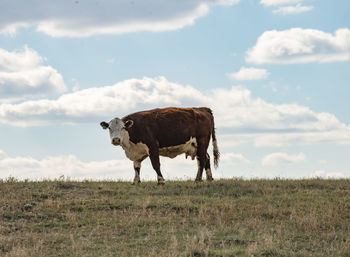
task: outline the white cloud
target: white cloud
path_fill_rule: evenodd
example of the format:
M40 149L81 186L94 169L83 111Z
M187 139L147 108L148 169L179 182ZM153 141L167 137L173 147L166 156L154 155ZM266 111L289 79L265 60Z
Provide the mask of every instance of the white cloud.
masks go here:
M269 72L266 69L252 68L241 67L239 71L237 72L228 74L228 75L231 79L240 80L256 80L265 79L269 76Z
M16 50L18 51L9 52L4 49L0 49L0 69L3 70L24 70L36 68L42 61L43 63L43 57L39 56L37 52L25 45L22 51Z
M274 12L272 13L284 15L297 14L306 12L310 11L315 7L311 6L304 6L300 4L295 5L297 6L286 6L280 7L277 9L272 11Z
M293 4L302 2L304 0L260 0L260 3L265 6L273 6L289 4Z
M35 51L26 46L20 51L9 52L0 48L0 103L5 101L7 102L35 96L45 96L49 94L55 94L62 93L67 90L62 77L52 66L42 66L43 58Z
M346 28L338 29L333 35L319 30L297 28L293 28L288 30L280 31L273 30L264 32L258 39L255 46L246 52L246 60L248 63L261 64L271 63L280 64L303 63L315 62L324 63L329 62L350 61L350 30Z
M97 88L92 88L81 90L71 93L64 94L56 100L47 100L27 101L17 104L0 104L0 123L4 123L21 126L34 125L45 125L60 122L67 123L96 122L96 118L112 117L116 114L126 114L133 111L160 106L201 104L204 97L200 92L192 87L169 82L164 77L160 77L155 79L149 78L125 80L114 85Z
M334 115L327 113L315 113L307 107L295 104L271 104L259 98L253 98L250 91L241 87L233 87L229 89L222 89L218 88L207 92L201 92L189 85L185 86L176 83L170 82L164 77L152 78L139 79L129 79L110 86L86 89L64 94L55 100L47 100L25 101L21 103L12 104L8 103L0 104L0 124L7 124L15 126L24 126L79 123L97 123L105 119L113 119L116 115L120 117L135 111L159 107L174 106L209 106L214 110L216 126L221 134L232 136L231 140L223 140L232 144L238 142L244 143L251 142L258 146L272 145L277 146L281 145L326 142L350 143L350 127L340 122Z
M0 12L0 33L14 35L20 27L36 26L37 30L54 37L84 37L103 34L118 34L131 32L146 31L156 32L181 29L185 26L193 24L195 20L206 15L212 6L217 5L230 5L237 4L240 0L195 0L191 1L183 0L176 1L156 0L145 1L141 0L126 1L120 0L114 1L110 0L104 1L73 1L63 0L54 2L50 1L42 1L36 0L31 2L25 1L8 1L2 5ZM19 4L22 8L17 8Z
M62 176L76 180L93 179L97 180L106 179L110 179L132 181L134 176L133 162L126 158L113 160L93 161L85 161L78 159L75 155L52 156L46 157L41 159L37 159L32 157L25 157L21 156L13 157L7 156L4 152L4 158L0 158L0 179L5 179L12 177L22 180L27 179L33 180L52 179L57 179ZM161 167L161 172L166 180L183 179L189 179L194 180L197 173L197 161L186 158L184 154L173 159L165 157L160 157ZM240 154L226 153L222 153L220 160L220 168L217 170L212 168L214 179L225 178L232 178L232 168L241 164L245 165L250 163L247 159ZM141 173L140 171L142 181L148 180L155 181L157 177L156 173L152 167L149 158L142 162ZM123 151L120 146L118 151ZM203 176L205 180L205 170ZM229 172L222 172L225 170Z
M77 179L92 178L123 178L127 175L126 172L132 169L132 163L127 160L112 160L96 162L84 162L71 155L61 156L47 157L40 160L30 157L7 157L0 160L0 178L5 179L11 176L20 179L54 179L63 176Z
M221 162L234 163L250 163L250 161L241 154L231 153L225 153L220 155L220 160Z
M305 155L302 153L300 153L296 155L290 155L286 153L280 152L276 152L278 153L273 153L268 155L263 158L262 163L263 166L273 166L282 163L300 163L305 161Z
M5 152L1 151L0 158L0 179L5 179L12 177L22 180L27 179L33 180L52 179L57 179L63 176L70 179L79 180L92 179L96 180L109 179L129 181L131 182L134 176L133 163L126 158L121 159L97 161L85 161L78 159L75 155L49 156L41 159L25 156L10 157ZM197 172L197 162L185 158L184 154L173 159L162 157L160 161L163 175L166 180L179 179L194 179ZM225 153L221 155L220 170L212 170L215 179L222 178L232 178L232 164L250 164L249 160L240 154L229 153ZM151 166L150 162L147 158L142 164L141 171L141 181L148 180L156 181L156 174ZM285 155L288 156L276 157L271 165L283 163L298 163L303 161L302 155ZM322 178L343 178L347 176L340 172L327 172L320 170L311 174L309 178L321 177ZM257 177L251 174L247 177ZM119 151L123 151L120 147Z
M309 178L319 178L330 179L334 179L345 178L346 176L341 172L327 172L323 170L318 170L310 174Z
M334 115L327 113L315 113L307 107L296 104L271 104L259 98L253 98L249 90L239 87L233 87L230 89L216 89L209 93L205 103L210 104L214 109L218 123L221 128L233 129L241 131L249 131L250 133L269 132L287 132L291 133L306 132L321 132L332 131L340 129L349 130L348 126L339 122Z
M15 36L20 28L24 28L29 26L29 24L25 23L18 22L15 22L7 24L6 23L0 26L0 34L1 34L13 37Z
M40 159L36 159L32 157L9 157L4 152L4 157L0 159L0 179L5 179L10 177L14 177L21 180L28 179L34 180L51 179L56 179L62 176L77 180L92 179L112 179L132 181L134 175L133 162L126 158L118 160L91 161L87 162L80 160L75 155L51 156ZM161 158L162 171L163 175L166 179L189 178L194 179L197 171L197 162L185 158L184 154L174 159L166 158ZM142 164L141 173L141 180L151 180L156 181L157 176L151 165L149 160L145 160ZM121 147L119 150L122 151Z

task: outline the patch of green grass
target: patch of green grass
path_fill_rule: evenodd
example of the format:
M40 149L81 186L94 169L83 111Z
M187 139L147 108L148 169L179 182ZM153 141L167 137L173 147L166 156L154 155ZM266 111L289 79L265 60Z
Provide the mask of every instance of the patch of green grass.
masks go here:
M20 182L13 180L0 181L0 256L199 256L350 256L350 180L243 180L237 179L198 183L187 181L167 182L166 186L157 186L155 182L144 182L136 186L126 182L116 182L104 181L100 182L88 181L81 182L67 181Z

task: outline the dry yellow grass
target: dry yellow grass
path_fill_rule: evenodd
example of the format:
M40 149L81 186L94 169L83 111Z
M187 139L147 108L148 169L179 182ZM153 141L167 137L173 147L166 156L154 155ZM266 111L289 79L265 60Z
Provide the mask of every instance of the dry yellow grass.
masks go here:
M78 182L66 181L20 182L9 179L0 183L0 256L189 256L350 256L350 180L225 180L196 184L191 181L167 182L166 186L157 186L155 182L145 182L138 186L133 186L125 182Z

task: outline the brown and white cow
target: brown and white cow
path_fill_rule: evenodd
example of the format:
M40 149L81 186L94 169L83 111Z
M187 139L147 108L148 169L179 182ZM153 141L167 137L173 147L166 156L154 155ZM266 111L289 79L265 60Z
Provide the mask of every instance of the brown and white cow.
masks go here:
M116 146L121 146L124 150L127 157L134 162L134 168L135 172L134 183L140 183L140 173L141 163L145 158L150 157L151 163L158 176L158 184L164 184L164 179L161 173L160 166L159 155L173 158L181 154L185 153L186 157L191 156L192 160L197 156L198 169L196 181L201 181L204 167L206 171L207 180L213 180L210 165L210 158L207 152L211 136L213 145L214 167L218 167L219 153L215 134L214 121L212 111L208 108L179 108L171 107L162 109L156 109L138 112L128 115L121 119L117 118L112 119L109 123L103 121L99 124L105 129L109 129L111 143Z

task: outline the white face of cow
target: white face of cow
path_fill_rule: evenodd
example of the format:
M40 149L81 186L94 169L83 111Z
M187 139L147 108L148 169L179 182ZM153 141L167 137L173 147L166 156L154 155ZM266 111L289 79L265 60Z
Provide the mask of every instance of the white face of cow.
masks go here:
M124 123L121 119L117 118L113 118L109 123L105 122L101 122L100 125L105 129L109 129L110 138L112 144L117 146L121 144L123 141L128 140L128 138L124 138L128 136L128 132L124 129L126 128L130 128L133 124L133 120L129 120Z
M108 126L111 142L114 145L120 145L120 143L122 140L122 131L124 128L124 123L121 119L117 118L115 118L109 122L109 128Z

